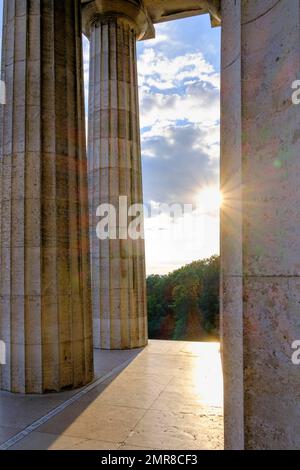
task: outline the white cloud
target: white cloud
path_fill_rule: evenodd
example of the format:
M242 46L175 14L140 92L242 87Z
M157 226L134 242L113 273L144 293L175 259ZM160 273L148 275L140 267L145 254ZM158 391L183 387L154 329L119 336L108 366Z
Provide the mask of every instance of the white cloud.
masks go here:
M155 38L153 39L144 41L143 44L144 48L152 47L150 48L152 48L167 42L170 40L169 35L162 32L157 32Z
M158 122L167 121L181 121L186 120L193 123L200 123L204 126L209 125L213 125L220 120L220 102L218 89L210 87L204 82L200 82L187 86L184 94L179 94L179 89L171 94L155 93L144 88L140 90L141 128L153 126Z
M219 252L219 218L206 215L199 218L194 214L184 216L174 224L171 219L167 220L159 216L145 220L146 248L147 274L153 274L158 273L162 274L167 273L197 259L207 258ZM176 229L177 236L173 237Z
M204 81L211 84L215 87L219 87L219 74L216 73L212 65L205 60L201 51L194 53L188 53L170 58L169 58L161 52L152 48L146 48L139 58L139 66L138 70L139 74L139 81L140 85L147 85L149 79L151 80L155 75L160 83L169 83L172 87L176 87L185 80L195 78L200 81Z
M211 127L203 128L199 125L190 123L184 125L168 124L164 127L163 123L158 123L147 132L143 133L142 138L144 181L144 195L146 203L152 200L168 204L173 202L187 204L193 203L202 186L218 185L219 169L217 156L218 150L218 136L217 125L214 129L214 136L209 136Z
M220 76L205 58L201 51L175 54L173 48L169 55L166 47L160 47L163 40L158 42L159 46L145 47L139 57L138 70L139 74L144 186L145 202L169 203L194 204L204 187L218 188L219 179L220 105ZM208 257L219 252L219 216L218 211L213 214L202 214L202 232L193 228L179 240L172 237L174 223L165 216L146 218L146 252L148 273L166 273L196 259ZM187 221L186 214L177 222L176 229L180 231ZM196 216L193 212L190 220L195 226Z
M140 95L141 123L142 128L153 126L158 122L169 121L179 121L186 120L193 123L199 123L203 125L214 124L219 121L220 111L220 76L215 71L212 65L205 60L201 52L187 54L169 58L153 49L147 49L140 55L138 67L139 73Z

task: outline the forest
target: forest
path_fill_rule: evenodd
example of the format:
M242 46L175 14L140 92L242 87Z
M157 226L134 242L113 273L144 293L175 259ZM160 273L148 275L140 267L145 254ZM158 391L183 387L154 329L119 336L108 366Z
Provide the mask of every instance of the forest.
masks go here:
M220 259L217 255L210 258L194 262L166 275L148 275L147 282L149 328L149 338L154 339L198 341L213 341L219 338L219 294L220 272Z

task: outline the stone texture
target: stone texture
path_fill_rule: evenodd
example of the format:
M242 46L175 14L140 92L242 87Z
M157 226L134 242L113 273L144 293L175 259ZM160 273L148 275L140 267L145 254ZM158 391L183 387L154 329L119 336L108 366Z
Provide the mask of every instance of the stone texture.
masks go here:
M221 315L222 347L224 382L224 412L225 434L225 447L231 449L244 449L244 421L243 340L243 291L242 272L243 268L242 241L242 169L241 148L242 140L241 117L241 12L234 1L224 1L222 5L222 33L221 56L222 63L221 88L221 188L224 199L221 215Z
M99 450L113 451L118 449L117 445L113 443L73 437L67 436L62 436L59 438L55 435L44 433L35 432L25 438L17 444L13 446L13 451L32 450L39 450L60 451L67 450L69 451L92 450L90 451Z
M119 220L119 196L127 197L127 206L143 203L138 97L136 46L138 27L130 20L121 15L105 16L95 16L95 11L89 6L88 14L84 11L83 15L88 23L84 28L90 32L90 67L88 161L89 179L92 278L92 296L94 327L94 343L96 347L106 349L120 349L140 347L147 343L147 326L144 239L133 240L127 236L127 224ZM97 216L97 209L101 204L110 204L115 207L117 216L117 239L98 240L96 228L101 219ZM124 239L121 234L122 229L126 229Z
M299 370L291 361L291 343L300 338L299 304L300 300L299 262L300 232L297 224L299 208L299 111L291 102L291 83L300 77L299 33L300 25L300 0L222 0L222 188L225 200L222 215L222 325L225 396L225 448L230 449L296 449L300 447ZM86 167L83 110L80 0L5 0L2 65L2 77L7 87L7 105L1 107L0 219L0 336L7 344L7 365L1 368L0 388L13 392L38 393L82 385L92 379L92 339ZM95 0L84 7L85 29L91 40L91 69L89 115L90 128L89 143L90 204L94 325L96 346L104 348L133 348L147 343L147 323L145 301L144 245L142 241L114 240L100 242L95 236L97 207L103 202L116 204L120 195L127 196L129 204L142 202L135 39L152 37L152 23L207 12L212 13L214 25L220 22L219 0L188 0L183 3L176 0L144 0L148 12L135 0L114 2L113 14L108 14L109 0ZM199 359L177 354L174 346L162 344L154 351L146 351L126 371L127 377L116 382L118 390L94 390L104 394L94 405L83 400L32 436L41 448L103 448L107 439L113 441L113 447L136 448L140 446L180 448L222 448L221 409L204 402L205 392L200 397L194 381ZM9 425L1 426L0 439L5 440L15 433L13 428L31 421L23 409L9 414ZM28 413L32 419L45 405L40 404ZM27 448L33 445L29 437L22 445ZM63 433L60 442L54 444L57 433ZM102 430L102 422L110 422L108 429ZM136 394L135 410L130 398Z
M169 449L173 450L188 449L202 450L207 449L223 450L222 381L222 371L218 343L197 343L162 341L150 341L148 346L142 350L126 351L96 351L96 356L104 368L110 371L111 376L81 396L73 403L10 448L12 450L63 450L102 450ZM37 412L42 417L46 411L54 408L69 397L70 392L31 397L7 394L2 391L0 403L0 416L2 428L10 423L10 414L7 410L18 409L20 429L0 429L0 437L5 441L36 419ZM116 370L116 356L120 365L124 364L124 368ZM165 367L158 372L157 367L160 360ZM174 365L172 369L166 366L170 363Z
M0 336L7 344L7 364L1 368L0 386L4 390L23 393L38 393L83 385L91 380L93 375L88 220L87 187L83 93L80 0L53 1L39 0L5 0L2 66L2 79L7 85L7 103L1 114L1 195L0 303Z
M299 368L292 364L292 342L300 338L299 305L300 301L299 272L300 232L297 222L299 218L299 108L291 103L292 82L300 77L300 46L299 41L300 1L270 0L265 2L250 0L223 0L222 5L222 187L225 197L222 219L222 278L223 354L225 382L225 448L268 449L296 449L300 447L299 419L300 381Z
M143 3L147 11L148 15L153 23L159 23L167 21L180 19L209 13L211 16L211 21L213 26L219 26L221 22L220 11L220 0L143 0ZM110 2L110 8L113 2L120 5L121 2L106 0L106 3ZM81 0L82 4L89 3L91 0ZM126 3L137 3L138 0L130 0ZM105 0L98 0L98 3L105 3Z

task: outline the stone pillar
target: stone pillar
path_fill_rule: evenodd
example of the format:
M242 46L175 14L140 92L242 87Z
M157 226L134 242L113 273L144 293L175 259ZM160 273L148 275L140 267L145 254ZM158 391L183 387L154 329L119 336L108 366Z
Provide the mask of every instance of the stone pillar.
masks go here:
M292 363L292 343L300 338L300 261L299 184L300 178L299 141L300 107L292 104L292 82L300 78L300 0L270 0L263 2L256 0L222 0L222 188L225 200L222 216L222 290L223 350L225 385L225 440L227 449L300 449L300 368Z
M143 204L139 116L136 48L136 39L144 35L148 27L147 16L137 1L121 1L113 3L100 0L89 4L83 10L83 15L85 30L90 39L90 64L88 162L89 180L92 280L92 296L94 327L94 343L97 348L108 349L123 349L141 347L148 343L147 325L144 239L133 240L127 236L127 222L119 220L120 213L119 202L121 196L126 211L132 204ZM100 219L97 215L97 209L101 204L110 204L116 209L117 219L116 233L117 239L100 240L95 232Z
M244 449L244 401L243 360L243 265L242 248L243 244L242 235L242 163L241 142L242 138L241 121L241 16L240 5L236 6L234 0L225 0L222 9L221 79L221 189L224 199L221 214L221 316L224 392L225 447L229 449Z
M2 76L7 88L6 106L2 107L1 120L1 190L0 299L0 339L6 341L7 363L0 368L0 385L2 390L24 393L39 393L81 386L91 380L93 376L88 217L82 63L80 0L4 0Z

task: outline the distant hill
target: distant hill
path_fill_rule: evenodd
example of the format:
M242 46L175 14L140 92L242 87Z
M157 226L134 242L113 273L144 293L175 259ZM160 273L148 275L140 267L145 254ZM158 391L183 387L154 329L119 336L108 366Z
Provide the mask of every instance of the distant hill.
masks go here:
M154 339L182 340L197 341L206 341L218 339L219 335L219 295L220 261L219 256L214 256L208 259L196 261L167 275L151 275L147 279L149 329L149 338Z

